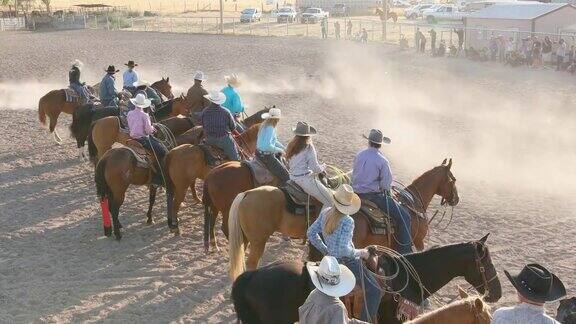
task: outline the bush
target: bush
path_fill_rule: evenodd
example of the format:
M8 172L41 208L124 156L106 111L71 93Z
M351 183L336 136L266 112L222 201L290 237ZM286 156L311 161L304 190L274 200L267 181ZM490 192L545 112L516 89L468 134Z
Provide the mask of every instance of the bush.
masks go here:
M141 12L134 10L130 10L132 11L127 11L126 13L126 17L129 18L137 18L141 16Z
M157 13L155 13L151 11L144 11L144 17L152 17L157 16Z

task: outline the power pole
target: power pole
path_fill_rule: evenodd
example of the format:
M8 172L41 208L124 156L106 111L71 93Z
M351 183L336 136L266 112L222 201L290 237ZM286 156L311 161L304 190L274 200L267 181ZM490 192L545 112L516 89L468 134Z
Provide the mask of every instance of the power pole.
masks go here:
M387 34L386 36L387 30L388 11L388 0L383 0L384 7L383 10L383 15L382 36L382 40L385 41L387 40Z
M223 34L223 0L219 0L220 8L220 34Z

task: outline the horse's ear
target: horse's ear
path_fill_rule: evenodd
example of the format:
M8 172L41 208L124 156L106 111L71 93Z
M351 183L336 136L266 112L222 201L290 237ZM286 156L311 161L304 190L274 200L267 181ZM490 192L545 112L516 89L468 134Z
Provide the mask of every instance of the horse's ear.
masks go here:
M180 96L181 99L185 99L186 98L184 94L182 92Z
M442 163L440 164L443 166L447 163L447 159L444 159Z
M162 77L162 81L166 81L164 77Z
M490 234L491 233L487 233L486 235L479 240L480 243L485 244Z
M479 313L481 310L482 312L484 308L484 304L482 300L480 299L482 298L476 298L474 303L475 307Z
M458 292L461 299L465 299L469 297L468 293L459 286L458 287Z
M166 82L169 82L169 77L167 77L166 80Z
M452 165L452 158L450 158L447 166L448 170L450 170Z

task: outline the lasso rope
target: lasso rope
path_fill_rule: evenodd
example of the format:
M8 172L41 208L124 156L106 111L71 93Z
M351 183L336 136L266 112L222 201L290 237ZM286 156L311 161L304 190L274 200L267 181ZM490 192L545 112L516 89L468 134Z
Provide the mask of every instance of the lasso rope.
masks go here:
M177 145L176 139L174 135L171 131L166 125L159 123L155 124L155 125L158 131L158 132L162 134L163 139L156 137L164 146L170 150L176 147Z

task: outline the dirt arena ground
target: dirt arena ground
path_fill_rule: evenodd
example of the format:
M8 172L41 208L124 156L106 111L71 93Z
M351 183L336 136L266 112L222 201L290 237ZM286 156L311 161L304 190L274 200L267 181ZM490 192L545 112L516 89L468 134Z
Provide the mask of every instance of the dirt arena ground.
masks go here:
M76 57L85 63L84 81L96 83L109 63L118 66L132 58L139 63L140 77L152 81L168 75L177 93L190 86L195 69L207 72L209 89L222 86L222 75L234 71L245 77L241 91L251 111L272 103L283 109L285 117L280 126L281 139L287 143L291 126L298 120L306 120L320 129L316 141L321 160L349 170L355 152L365 146L361 134L373 127L381 128L394 142L385 149L398 179L405 183L451 156L461 199L449 228L446 220L431 231L428 246L474 240L490 232L489 244L505 295L494 307L512 304L516 297L502 270L518 271L524 263L541 262L560 275L572 296L576 293L575 219L576 163L575 83L573 77L548 71L515 70L495 64L476 64L464 60L436 59L400 53L377 44L368 46L294 38L263 38L92 31L0 34L0 266L0 322L154 322L231 322L236 319L230 300L226 253L203 254L201 208L188 204L181 214L183 236L171 237L165 223L165 195L160 193L155 210L156 225L145 226L146 188L131 188L121 212L125 232L121 242L103 237L92 168L78 161L74 142L66 136L64 145L57 146L37 121L37 99L49 90L66 86L69 63ZM306 250L297 240L288 243L274 236L268 246L262 263L301 258ZM445 303L456 294L455 285L469 286L459 278L438 294ZM65 136L71 117L60 117L58 131ZM440 206L436 199L428 210L432 213ZM218 232L221 247L227 242ZM555 314L555 305L550 305L549 312Z

